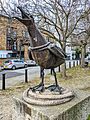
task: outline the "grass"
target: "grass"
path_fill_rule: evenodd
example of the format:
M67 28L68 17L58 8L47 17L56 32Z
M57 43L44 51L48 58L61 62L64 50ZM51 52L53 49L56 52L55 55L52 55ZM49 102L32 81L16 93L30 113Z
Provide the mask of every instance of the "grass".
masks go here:
M78 66L79 67L74 67L70 69L67 69L66 74L67 72L67 76L66 78L62 78L61 75L61 73L59 72L57 72L57 77L58 81L62 87L63 86L73 88L73 87L76 88L80 89L85 91L90 90L90 69L88 68L82 68ZM39 84L40 80L40 78L35 78L35 80L33 80L27 83L23 83L17 84L15 86L2 91L1 89L0 91L0 95L9 95L15 93L22 92L26 89L32 86L34 86L38 84ZM45 76L45 85L53 84L54 83L54 79L53 75L47 74L49 75Z
M90 120L90 114L87 119L88 120Z
M63 86L64 86L72 88L72 87L84 90L90 90L90 69L88 68L82 68L78 66L79 67L74 67L70 69L66 69L68 70L66 71L67 77L66 78L62 78L61 75L62 74L58 72L57 75L58 80L62 87ZM48 80L46 81L49 83L51 83L50 78L51 75L49 74L47 77Z

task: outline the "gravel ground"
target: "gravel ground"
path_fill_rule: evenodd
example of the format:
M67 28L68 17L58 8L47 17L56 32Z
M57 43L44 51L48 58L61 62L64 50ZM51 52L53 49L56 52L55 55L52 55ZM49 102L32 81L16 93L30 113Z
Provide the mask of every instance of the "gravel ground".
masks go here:
M28 88L30 85L35 84L37 83L33 81L29 81L31 82L27 84L23 83L19 85L17 85L12 88L10 88L4 91L0 91L0 120L12 120L12 113L15 106L14 107L13 97L21 96L24 90ZM86 70L79 68L75 69L73 68L71 72L69 69L69 73L66 73L70 76L65 80L60 80L61 85L66 86L66 87L69 86L71 88L76 88L81 89L85 91L89 90L90 92L90 69L84 69ZM60 77L60 75L56 75L58 76L59 79ZM47 81L48 83L48 80Z
M12 120L12 113L14 108L13 97L16 95L14 94L7 94L7 92L5 96L5 94L0 94L0 120ZM19 94L18 93L18 95L19 95Z
M12 120L12 116L13 110L15 106L14 105L13 97L16 97L14 96L18 97L22 95L23 91L27 88L27 85L24 83L25 84L23 88L23 86L15 86L15 88L11 88L4 91L0 91L0 120ZM26 88L24 88L25 86Z
M13 103L12 97L10 96L2 96L1 94L0 99L0 120L13 120L11 118L12 113L11 112L14 106ZM8 119L6 119L6 118L7 118Z

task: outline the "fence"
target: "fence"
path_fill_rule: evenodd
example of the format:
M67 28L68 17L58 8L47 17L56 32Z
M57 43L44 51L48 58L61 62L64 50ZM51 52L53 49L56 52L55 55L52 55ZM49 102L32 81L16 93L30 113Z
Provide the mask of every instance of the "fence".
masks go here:
M74 61L66 61L66 68L69 68L74 67L80 65L80 61L78 59L77 61L73 60Z
M69 60L65 62L65 68L67 69L78 66L79 64L80 66L80 62L81 61L77 60L70 61ZM61 66L58 67L58 72L62 71L61 70ZM52 75L52 70L51 73Z
M80 65L80 61L78 60L76 61L66 61L65 65L66 63L66 69L74 67ZM1 86L2 90L5 90L6 88L6 79L5 81L6 78L5 77L7 73L5 74L4 72L2 75L2 83L1 81L2 86L1 84L2 88ZM27 83L28 83L28 69L25 69L24 76L24 82ZM61 66L60 66L56 68L58 72L59 71L60 73L61 67ZM40 76L41 78L41 74L40 72ZM52 75L52 70L51 73Z

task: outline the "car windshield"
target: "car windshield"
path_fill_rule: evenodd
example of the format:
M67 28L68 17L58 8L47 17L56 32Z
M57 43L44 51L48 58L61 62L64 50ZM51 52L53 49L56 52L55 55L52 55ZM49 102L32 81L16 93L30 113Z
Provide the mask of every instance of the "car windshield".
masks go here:
M14 62L18 62L18 60L14 60Z
M14 60L14 62L25 62L22 60L16 59L18 60Z
M25 62L22 60L18 61L21 62Z
M8 60L6 61L4 62L7 63L11 62L12 61Z

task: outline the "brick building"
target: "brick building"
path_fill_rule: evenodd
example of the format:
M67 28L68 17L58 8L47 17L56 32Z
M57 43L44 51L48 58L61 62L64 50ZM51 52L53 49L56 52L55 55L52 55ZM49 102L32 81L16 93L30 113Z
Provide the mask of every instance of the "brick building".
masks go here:
M0 15L0 63L1 65L3 61L7 59L18 58L24 58L24 60L27 60L28 58L28 52L29 40L29 38L30 40L29 35L25 26L17 20L15 19L10 19L6 16Z

